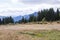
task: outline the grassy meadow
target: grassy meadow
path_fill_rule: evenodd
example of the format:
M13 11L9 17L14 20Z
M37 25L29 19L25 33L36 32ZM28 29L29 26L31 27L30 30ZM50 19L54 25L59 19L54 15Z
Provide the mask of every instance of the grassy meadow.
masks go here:
M17 31L7 30L3 31L5 30L1 30L0 33L0 40L60 40L60 31L56 30L48 30L50 31L44 30L40 30L28 31L24 30L26 31L22 31L16 30Z

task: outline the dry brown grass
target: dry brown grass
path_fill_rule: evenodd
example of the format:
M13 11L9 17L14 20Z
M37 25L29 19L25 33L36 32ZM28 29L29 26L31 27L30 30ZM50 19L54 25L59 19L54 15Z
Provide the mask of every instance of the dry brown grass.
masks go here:
M60 40L60 31L56 30L48 30L50 31L46 30L30 30L32 31L26 30L22 31L16 30L0 30L0 40Z
M60 37L60 31L52 31L50 32L50 30L60 30L60 24L56 22L53 22L53 23L47 23L47 24L33 24L31 23L32 24L0 25L0 40L59 40L60 39L59 37ZM44 31L44 32L42 30L49 30L49 31ZM43 37L40 36L44 35ZM34 32L33 30L35 30ZM59 34L58 36L57 34ZM33 35L35 35L34 37ZM31 33L33 33L31 34ZM50 34L50 33L52 33ZM38 31L37 30L38 30ZM40 30L40 31L39 30ZM26 33L25 33L26 32ZM41 34L42 33L42 34ZM51 35L51 36L50 35ZM54 36L55 35L55 36ZM54 37L53 36L54 36Z
M1 31L0 32L0 40L39 40L41 38L37 37L34 37L30 35L26 34L22 34L18 33L22 31L15 31L7 30L3 30Z
M55 29L60 30L60 24L56 22L50 23L47 22L47 25L46 23L42 24L31 24L33 23L29 24L21 24L9 25L0 25L0 30L7 30L5 29L12 30L50 30Z

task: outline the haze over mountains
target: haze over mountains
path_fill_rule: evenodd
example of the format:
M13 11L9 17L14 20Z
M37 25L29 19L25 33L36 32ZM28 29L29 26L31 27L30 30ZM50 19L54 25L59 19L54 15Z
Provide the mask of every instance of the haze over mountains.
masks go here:
M37 16L37 12L33 12L35 13L31 13L27 15L22 15L24 16L21 15L13 17L15 16L12 16L12 17L14 20L14 22L18 21L22 19L22 17L26 18L28 20L31 14L32 15ZM8 16L0 16L1 19L6 17Z

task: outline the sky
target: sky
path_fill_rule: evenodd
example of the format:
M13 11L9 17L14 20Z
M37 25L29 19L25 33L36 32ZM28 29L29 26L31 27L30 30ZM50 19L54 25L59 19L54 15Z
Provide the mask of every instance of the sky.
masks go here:
M0 0L0 16L16 16L23 15L21 16L26 15L31 14L31 13L39 11L43 9L55 8L54 9L60 8L60 0Z

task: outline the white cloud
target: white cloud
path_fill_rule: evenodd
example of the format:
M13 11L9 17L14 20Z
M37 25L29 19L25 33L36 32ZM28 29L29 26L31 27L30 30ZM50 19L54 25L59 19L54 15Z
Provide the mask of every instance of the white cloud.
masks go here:
M27 1L27 3L24 2L23 0L5 0L5 1L3 0L3 1L0 0L0 14L1 16L18 16L18 15L25 15L25 14L29 14L33 12L38 11L42 9L46 9L46 8L49 9L49 8L55 8L55 9L60 7L60 4L53 0L50 0L50 2L49 1L45 2L46 0L45 1L42 1L40 0L42 3L39 2L39 3L37 3L35 4L33 0L32 3ZM58 0L58 2L60 1L60 0ZM37 0L37 2L39 1ZM56 2L56 4L54 4ZM51 2L52 2L52 5ZM31 1L31 0L30 0ZM3 2L4 1L4 2ZM49 3L48 2L49 2ZM33 3L33 4L32 4Z
M19 1L17 0L10 0L14 3L17 3Z
M11 2L17 4L18 2L18 0L11 0Z
M60 1L60 0L56 0L59 1Z

